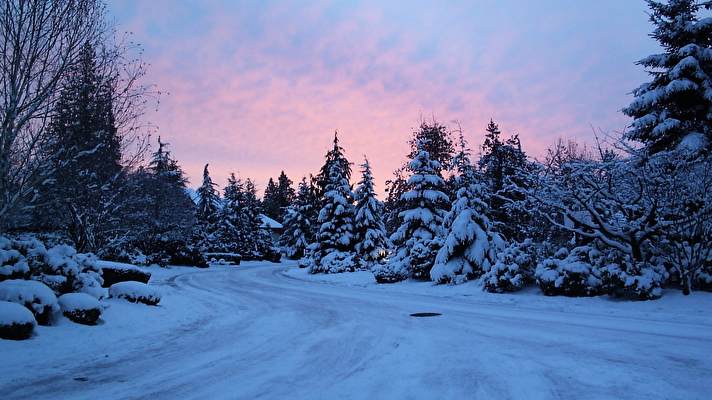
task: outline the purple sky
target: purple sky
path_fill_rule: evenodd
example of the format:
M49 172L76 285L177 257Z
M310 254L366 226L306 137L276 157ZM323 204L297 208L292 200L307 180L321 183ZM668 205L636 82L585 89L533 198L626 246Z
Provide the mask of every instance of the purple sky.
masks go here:
M381 193L385 179L404 161L408 138L421 119L434 115L443 123L459 120L476 154L488 119L494 118L506 134L518 132L529 155L537 157L558 137L591 141L591 125L607 131L622 130L629 121L618 111L630 102L629 92L644 81L647 75L633 62L657 50L642 0L601 0L594 2L562 0L482 0L461 2L379 1L371 2L112 0L109 8L120 30L134 32L134 39L145 46L145 58L151 65L147 80L166 92L158 111L147 116L171 147L194 185L199 185L203 164L210 162L213 179L222 185L230 171L255 179L261 188L282 169L296 182L305 174L318 171L337 128L350 160L359 165L365 153L371 160Z

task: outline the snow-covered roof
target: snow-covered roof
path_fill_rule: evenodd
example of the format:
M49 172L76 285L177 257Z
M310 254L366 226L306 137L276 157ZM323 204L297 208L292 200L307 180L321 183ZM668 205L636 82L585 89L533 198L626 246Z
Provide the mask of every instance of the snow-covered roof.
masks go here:
M263 214L259 215L262 221L261 228L278 229L282 229L283 225L277 221Z

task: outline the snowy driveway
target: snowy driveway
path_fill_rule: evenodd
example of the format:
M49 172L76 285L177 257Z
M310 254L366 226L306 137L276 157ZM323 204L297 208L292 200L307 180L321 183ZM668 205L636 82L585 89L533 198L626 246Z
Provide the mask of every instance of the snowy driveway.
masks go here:
M176 269L154 274L165 295L161 307L153 308L110 300L103 326L83 327L64 321L57 327L40 328L38 336L26 342L0 341L0 399L82 398L87 399L139 398L162 399L264 398L275 399L498 399L502 398L621 399L704 399L712 392L712 319L699 311L673 321L662 303L621 303L585 298L583 307L566 307L568 299L552 299L537 295L532 302L508 303L503 296L446 296L409 290L407 285L390 288L309 281L285 272L285 265L251 264L236 268ZM413 318L408 314L432 311L444 314L435 318ZM675 299L679 306L695 296ZM697 298L711 305L708 294ZM621 307L601 307L603 301Z

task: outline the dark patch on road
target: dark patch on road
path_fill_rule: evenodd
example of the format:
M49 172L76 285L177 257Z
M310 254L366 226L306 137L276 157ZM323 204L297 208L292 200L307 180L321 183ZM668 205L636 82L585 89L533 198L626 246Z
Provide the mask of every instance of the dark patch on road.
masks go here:
M410 314L410 316L415 317L430 317L439 316L443 314L432 312L417 312L419 313L414 313Z

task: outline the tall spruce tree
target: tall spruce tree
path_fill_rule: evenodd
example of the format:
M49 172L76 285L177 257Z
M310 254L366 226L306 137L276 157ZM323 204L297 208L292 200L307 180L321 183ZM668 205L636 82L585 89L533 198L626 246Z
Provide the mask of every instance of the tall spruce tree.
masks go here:
M377 265L373 269L377 282L382 283L396 282L411 277L422 280L429 279L430 270L435 260L435 255L439 249L439 245L436 239L442 228L442 220L450 205L449 197L445 194L446 184L440 172L442 168L439 162L430 158L429 152L425 150L428 145L427 140L422 140L418 146L419 150L409 165L411 175L408 181L409 191L400 196L405 208L398 214L401 224L397 231L390 238L395 247L394 253L385 265Z
M219 205L221 201L218 193L215 188L216 184L211 179L208 168L209 164L206 164L204 168L202 185L196 191L198 196L196 217L199 223L200 223L207 227L216 223L218 216Z
M319 227L316 237L316 242L311 254L312 262L310 273L333 273L355 270L356 264L354 249L354 216L353 195L349 181L351 173L351 166L338 142L338 138L335 134L333 148L327 153L325 165L329 167L329 172L324 191L321 207L318 218Z
M463 139L458 160L458 187L456 198L444 220L442 246L439 250L435 259L435 264L430 272L430 278L434 281L440 283L457 283L477 277L488 271L496 263L498 251L504 246L504 242L497 233L492 232L488 216L489 208L486 202L486 188L479 180L466 154L468 153Z
M40 224L65 231L80 251L95 251L115 228L117 216L111 211L118 208L116 194L122 176L121 153L121 140L117 132L113 110L112 91L110 83L100 74L94 47L87 42L82 49L76 63L69 71L66 83L60 94L48 131L47 151L54 162L53 173L40 191L43 207L39 208L38 217Z
M449 170L454 152L454 147L450 131L445 125L434 120L430 123L423 121L417 130L413 134L413 136L409 142L411 149L409 156L411 160L417 157L419 151L419 146L425 146L424 150L428 152L431 159L437 161L439 165L438 172L442 174L443 170Z
M270 178L264 191L262 203L262 209L263 213L273 219L280 219L280 208L281 206L279 196L279 189L277 185L272 178Z
M315 176L314 181L316 188L316 196L322 201L326 191L326 187L329 183L329 179L332 165L336 163L340 164L339 168L346 173L345 179L350 182L351 174L351 166L350 164L343 155L343 148L339 145L338 132L334 133L333 148L328 151L325 157L325 161L318 174ZM319 204L321 209L323 204Z
M647 0L651 10L650 19L655 28L651 36L659 42L664 51L642 59L637 63L647 69L653 79L633 91L635 98L623 112L634 120L626 134L628 139L643 142L650 154L673 149L679 146L696 150L712 148L712 96L710 92L712 85L712 59L709 55L712 51L712 25L709 18L700 19L699 14L703 6L709 9L711 3L694 0L670 0L665 2L653 0Z
M244 193L244 186L241 180L237 179L232 172L228 178L227 184L224 188L223 195L222 207L219 212L219 219L217 225L217 230L220 241L218 245L220 251L231 253L239 253L241 244L245 239L243 221L241 217L241 210Z
M486 128L485 140L482 146L482 154L478 164L486 189L489 194L489 204L494 229L510 240L521 241L531 237L531 214L524 205L526 197L524 193L531 185L529 176L533 168L522 148L519 138L516 134L505 140L500 137L501 132L497 124L491 120Z
M370 165L367 158L364 157L364 162L361 166L362 178L355 191L355 199L356 203L355 210L355 249L363 266L370 269L373 264L379 262L385 258L388 246L388 242L383 221L383 205L376 197L374 186L374 181Z
M313 225L316 221L311 218L315 213L314 209L315 205L312 197L313 193L313 189L306 179L303 177L298 186L298 190L295 201L287 209L283 220L284 231L280 237L280 245L284 250L287 257L291 259L298 259L305 256L307 248L314 240L314 229Z

